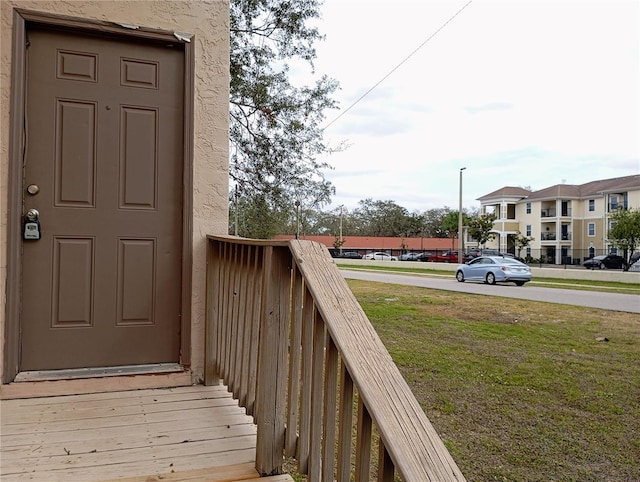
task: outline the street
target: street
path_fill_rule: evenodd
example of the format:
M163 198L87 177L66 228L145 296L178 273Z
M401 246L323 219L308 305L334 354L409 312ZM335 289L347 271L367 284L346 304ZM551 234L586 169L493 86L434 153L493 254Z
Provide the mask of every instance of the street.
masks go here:
M640 295L611 293L556 288L538 287L529 283L522 287L518 287L511 283L493 285L471 282L458 283L453 276L441 278L411 275L394 274L364 270L350 270L340 269L345 278L405 285L492 296L497 296L543 302L581 306L634 313L640 313Z

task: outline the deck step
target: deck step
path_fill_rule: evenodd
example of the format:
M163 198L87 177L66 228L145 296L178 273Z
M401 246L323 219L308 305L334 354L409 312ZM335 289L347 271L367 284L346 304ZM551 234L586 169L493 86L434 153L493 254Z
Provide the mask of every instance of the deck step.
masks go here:
M151 476L141 476L110 480L104 482L248 482L293 482L293 479L287 474L271 476L260 478L254 467L254 463L244 463L246 464L230 465L228 466L175 472L159 474Z
M254 481L257 482L293 482L293 480L289 474L281 474L283 475L278 475L260 478L261 479Z
M159 474L151 476L140 476L115 479L103 482L242 482L250 480L258 482L259 474L256 472L254 463L246 463L242 464L233 465L201 469L185 470Z

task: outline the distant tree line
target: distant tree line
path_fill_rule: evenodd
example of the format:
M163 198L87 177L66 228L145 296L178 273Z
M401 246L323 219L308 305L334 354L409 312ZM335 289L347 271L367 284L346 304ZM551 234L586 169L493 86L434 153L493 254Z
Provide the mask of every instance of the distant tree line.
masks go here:
M244 237L259 238L270 238L278 234L323 235L339 236L341 228L343 236L376 236L445 238L457 237L458 221L458 211L447 207L412 212L393 201L374 200L369 198L360 201L355 209L350 210L345 207L337 207L325 211L294 204L280 211L281 215L277 221L274 217L263 218L248 205L243 205L241 200L231 199L229 217L230 223L229 230L231 234L235 234L237 221L237 234ZM488 219L490 229L493 218L489 215L481 215L479 209L463 209L463 224L469 227L471 236L476 231L486 237Z

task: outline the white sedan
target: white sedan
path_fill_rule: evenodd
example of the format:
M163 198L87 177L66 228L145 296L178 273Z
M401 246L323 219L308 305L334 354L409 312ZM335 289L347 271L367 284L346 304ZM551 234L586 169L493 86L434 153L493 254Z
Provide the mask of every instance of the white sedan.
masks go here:
M495 256L480 256L456 268L456 277L457 281L462 282L469 280L482 281L488 284L492 285L498 282L513 282L518 286L522 286L527 282L531 281L532 275L529 266L514 259L509 257Z
M397 261L398 259L396 256L392 256L387 253L383 252L375 252L373 253L369 253L363 256L362 259L369 260L380 260L393 261Z

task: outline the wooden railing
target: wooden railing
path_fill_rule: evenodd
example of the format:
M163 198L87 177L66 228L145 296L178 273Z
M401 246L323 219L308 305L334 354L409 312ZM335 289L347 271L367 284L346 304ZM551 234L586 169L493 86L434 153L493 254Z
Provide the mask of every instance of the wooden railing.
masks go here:
M307 474L310 481L370 481L372 467L377 467L377 481L391 482L397 476L406 482L463 481L464 477L426 416L324 246L310 241L258 241L232 237L210 236L208 240L205 384L216 384L222 379L249 414L253 416L257 426L256 470L264 475L282 473L284 455L297 459L298 472ZM371 448L378 439L377 455L372 459Z

